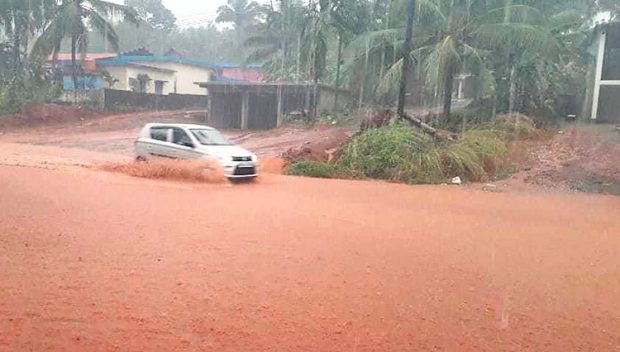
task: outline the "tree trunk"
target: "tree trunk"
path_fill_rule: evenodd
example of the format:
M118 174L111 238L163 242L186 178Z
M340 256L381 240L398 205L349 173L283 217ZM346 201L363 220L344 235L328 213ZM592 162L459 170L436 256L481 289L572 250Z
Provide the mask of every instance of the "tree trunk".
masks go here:
M301 33L299 33L297 39L297 48L296 67L296 82L299 82L300 80L300 75L301 55Z
M401 114L399 117L419 128L425 133L426 133L438 140L444 140L448 139L448 137L440 135L436 129L430 126L421 120L415 117L407 115L406 113Z
M443 109L442 113L446 119L450 117L452 106L452 98L453 90L454 76L452 68L448 68L446 74L444 85L444 92Z
M73 92L73 103L76 104L77 102L77 91L78 87L77 80L78 82L77 75L77 66L76 53L77 39L75 35L71 37L71 50L72 70Z
M516 67L513 62L511 66L511 68L509 81L509 116L513 116L514 112L516 96Z
M340 83L340 75L342 56L343 39L341 33L339 33L338 36L338 48L337 59L336 76L336 80L335 84L336 88L334 102L334 110L335 112L338 108L339 93Z
M404 109L405 105L405 99L407 87L407 76L410 64L410 55L412 47L413 31L413 26L415 11L415 0L409 0L408 5L408 10L407 25L403 53L403 60L400 85L399 89L398 106L397 112L402 119L405 115Z
M368 45L369 45L368 40L366 40L365 57L363 69L359 95L358 108L360 110L362 109L365 90L366 80L366 74L368 63L369 54L369 50Z
M515 80L516 76L515 53L509 53L508 59L508 63L510 68L509 87L509 106L508 110L509 116L512 116L514 112L516 93L516 84ZM505 5L504 12L504 23L511 23L511 12L512 0L507 0Z
M280 80L284 74L285 70L286 50L286 45L285 40L286 42L285 29L285 22L286 18L284 16L284 9L281 9L283 16L281 23L281 33L282 37L280 43L280 48L282 52L281 63L280 72L281 70L280 76Z
M383 79L385 68L385 63L387 59L388 52L388 46L386 45L381 56L380 73L380 78ZM385 21L385 25L384 29L387 31L389 28L389 20L392 3L392 0L389 0L387 9L386 10Z
M21 66L21 30L19 27L17 18L15 18L14 33L13 49L14 53L13 63L14 65L14 69L17 73L18 68Z

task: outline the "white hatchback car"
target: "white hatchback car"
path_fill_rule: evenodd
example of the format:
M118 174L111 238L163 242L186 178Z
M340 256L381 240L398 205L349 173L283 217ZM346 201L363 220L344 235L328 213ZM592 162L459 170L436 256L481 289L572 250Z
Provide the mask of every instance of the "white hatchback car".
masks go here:
M217 130L211 127L191 124L177 124L149 123L144 126L135 142L135 156L137 160L144 160L151 156L181 159L189 159L212 158L217 160L223 165L225 176L231 179L246 178L253 178L257 176L258 160L256 155L243 148L236 146Z

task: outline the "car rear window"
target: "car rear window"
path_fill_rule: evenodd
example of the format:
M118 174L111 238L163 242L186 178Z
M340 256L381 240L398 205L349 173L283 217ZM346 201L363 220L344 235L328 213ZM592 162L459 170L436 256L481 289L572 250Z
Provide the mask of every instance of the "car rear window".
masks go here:
M167 141L167 136L169 128L161 127L153 127L155 128L151 128L150 133L151 138L156 140L163 141Z

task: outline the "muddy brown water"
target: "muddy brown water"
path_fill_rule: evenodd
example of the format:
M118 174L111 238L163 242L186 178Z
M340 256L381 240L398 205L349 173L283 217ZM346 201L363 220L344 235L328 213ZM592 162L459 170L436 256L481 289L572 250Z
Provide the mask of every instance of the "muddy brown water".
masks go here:
M620 250L620 199L615 197L560 194L488 193L445 186L414 187L374 182L323 180L267 175L259 183L246 185L206 184L146 179L78 167L53 169L0 165L0 351L419 351L438 350L461 351L614 351L620 347L620 271L617 254Z

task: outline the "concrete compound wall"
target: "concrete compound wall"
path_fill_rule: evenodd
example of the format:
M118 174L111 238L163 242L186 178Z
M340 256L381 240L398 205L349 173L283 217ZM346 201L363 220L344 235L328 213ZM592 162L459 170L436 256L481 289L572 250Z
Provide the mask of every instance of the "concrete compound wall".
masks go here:
M106 110L122 110L137 109L160 110L176 110L191 109L204 110L207 108L208 100L206 95L184 95L176 94L162 95L139 93L121 90L105 89L104 105Z
M319 87L318 90L319 100L318 98L317 109L319 114L324 113L332 113L342 111L351 106L352 104L352 98L349 92L341 90L339 90L323 87ZM336 102L336 95L338 95L338 99Z
M98 90L90 90L86 91L80 90L75 95L73 91L64 91L56 100L56 102L64 103L69 104L76 102L81 105L87 106L91 108L98 109L104 109L105 105L105 100L104 89Z
M295 112L311 119L322 113L330 113L344 109L352 104L349 92L323 86L286 84L281 86L276 84L254 85L235 84L226 85L209 85L209 91L210 125L219 128L268 129L277 127L287 115ZM338 104L335 104L335 92L339 93Z

